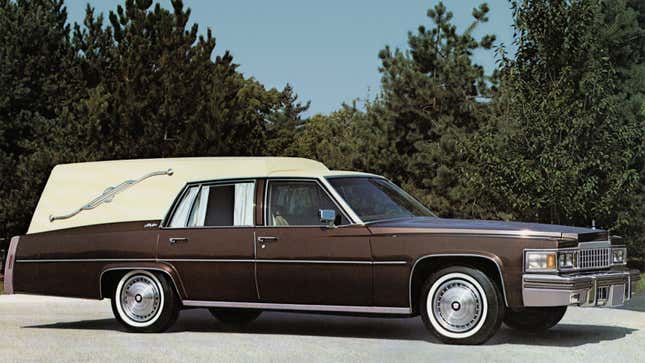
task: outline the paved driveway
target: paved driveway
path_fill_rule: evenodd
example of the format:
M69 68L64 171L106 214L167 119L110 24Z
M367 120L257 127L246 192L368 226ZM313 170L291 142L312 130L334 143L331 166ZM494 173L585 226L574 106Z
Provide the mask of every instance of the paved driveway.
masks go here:
M541 334L519 333L503 327L493 339L483 346L449 346L440 344L427 333L420 319L384 319L269 312L244 329L226 330L203 309L184 311L173 330L164 334L132 334L123 332L112 317L108 301L94 301L17 295L0 297L0 361L186 361L256 362L260 361L329 362L373 361L377 362L458 361L469 362L490 361L559 362L645 362L645 295L638 296L624 309L590 309L570 308L562 322L551 331Z

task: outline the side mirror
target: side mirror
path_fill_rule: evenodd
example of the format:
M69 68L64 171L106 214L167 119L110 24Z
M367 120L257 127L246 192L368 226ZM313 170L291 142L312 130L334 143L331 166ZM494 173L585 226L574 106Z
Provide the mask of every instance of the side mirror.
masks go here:
M323 224L330 227L334 227L335 226L336 216L336 211L332 209L319 209L319 212L318 212L321 224Z

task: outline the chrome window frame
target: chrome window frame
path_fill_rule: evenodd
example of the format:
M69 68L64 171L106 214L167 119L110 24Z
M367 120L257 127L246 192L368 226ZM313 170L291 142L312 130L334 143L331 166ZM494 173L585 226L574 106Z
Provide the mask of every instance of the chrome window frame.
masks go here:
M172 219L180 202L191 187L198 187L198 192L191 203L190 210L186 223L188 222L196 201L201 191L201 188L205 186L215 185L219 186L232 185L240 183L253 183L254 187L253 188L253 206L254 214L257 207L255 198L255 194L257 190L257 186L258 178L228 178L226 179L216 179L210 180L189 182L184 185L171 205L166 215L160 224L159 229L175 230L190 229L210 229L233 228L253 228L257 226L255 222L251 225L235 226L190 226L186 225L182 227L169 227L168 225Z
M334 192L338 199L342 201L352 213L356 219L361 221L360 224L365 225L387 221L412 218L440 218L433 211L422 203L416 198L392 181L382 176L373 174L365 175L339 174L340 175L335 175L320 177L329 187ZM386 181L395 187L395 189L416 202L422 207L430 213L430 216L398 217L381 219L369 221L363 221L360 217L334 188L329 181L329 179L347 179L349 178L358 179L356 178L375 179L381 179Z
M265 182L263 201L263 212L264 219L262 227L275 228L329 228L329 226L324 224L312 225L297 225L275 226L269 224L269 198L268 200L270 186L269 186L272 181L282 181L286 182L290 181L301 182L311 182L316 183L331 200L348 222L347 224L336 225L335 227L345 227L363 223L358 223L352 218L339 201L331 193L321 178L315 177L266 177Z

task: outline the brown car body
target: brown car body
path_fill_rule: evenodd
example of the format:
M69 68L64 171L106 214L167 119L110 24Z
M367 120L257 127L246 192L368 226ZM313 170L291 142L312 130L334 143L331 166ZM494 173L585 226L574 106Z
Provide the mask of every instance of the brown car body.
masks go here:
M524 265L526 251L537 249L555 250L577 248L584 244L604 242L617 245L604 230L539 224L459 220L436 218L403 218L365 223L350 223L338 226L267 226L265 209L267 182L276 178L268 177L255 178L254 226L240 227L168 228L168 221L173 213L175 202L163 220L142 220L83 226L29 234L13 238L7 266L5 289L8 293L25 293L93 299L112 298L116 284L126 271L145 270L161 272L171 280L183 307L216 307L338 312L361 314L393 314L408 316L419 314L422 285L431 274L443 267L458 265L471 266L485 272L500 287L506 308L518 310L530 306L548 306L550 303L528 303L526 289L532 286L545 293L558 287L531 284ZM623 264L591 270L612 277L621 276L628 300L638 278L636 272L626 270ZM557 282L573 292L587 290L586 279L573 281L581 273L553 273ZM578 304L597 303L584 294ZM317 181L316 177L304 176L297 179ZM602 278L592 277L595 288ZM344 214L348 205L339 203ZM191 184L178 193L178 198Z

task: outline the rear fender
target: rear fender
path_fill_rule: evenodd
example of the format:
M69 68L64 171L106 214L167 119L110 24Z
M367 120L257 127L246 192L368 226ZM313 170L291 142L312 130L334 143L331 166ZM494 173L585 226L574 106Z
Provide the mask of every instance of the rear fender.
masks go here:
M178 295L181 300L185 300L187 296L179 275L175 268L168 264L160 262L129 262L127 263L117 263L106 265L99 276L99 295L101 299L109 297L110 296L103 296L103 278L105 274L111 271L118 271L139 270L158 271L168 276L172 282Z

